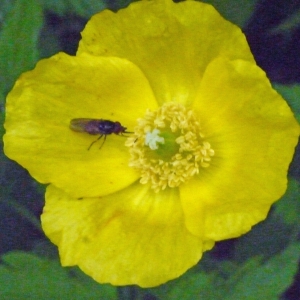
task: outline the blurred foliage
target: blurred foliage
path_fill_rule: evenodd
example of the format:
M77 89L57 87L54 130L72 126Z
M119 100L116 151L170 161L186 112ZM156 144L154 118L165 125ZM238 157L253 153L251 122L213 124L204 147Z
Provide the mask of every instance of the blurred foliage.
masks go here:
M117 288L107 285L99 285L76 268L61 268L55 247L45 237L41 231L39 217L42 211L44 187L32 180L26 171L0 153L0 251L2 255L0 267L0 299L8 300L37 299L139 299L149 300L230 299L269 299L297 300L300 294L300 276L298 264L300 256L299 236L300 204L299 198L300 158L298 149L291 167L290 178L287 193L274 206L267 220L255 226L252 231L240 238L218 243L213 250L205 254L200 263L178 279L153 289L143 289L136 287ZM0 8L0 135L3 136L4 106L5 96L21 73L31 69L39 59L50 56L59 51L75 54L82 29L90 17L103 9L108 8L115 11L129 4L130 0L1 0ZM214 5L224 17L243 28L258 64L265 69L275 88L287 100L300 122L300 0L293 1L279 0L202 0Z
M224 17L240 27L244 27L251 16L258 0L231 0L227 1L221 0L203 0L202 2L208 3L213 5L220 13Z
M300 27L299 20L300 0L289 1L283 0L259 0L255 10L243 29L247 37L250 47L259 66L264 69L272 81L277 83L292 84L300 82L300 45L299 41L300 37Z
M282 95L289 104L293 111L298 122L300 122L300 100L299 102L300 96L300 84L288 85L286 85L274 84L274 88Z
M291 225L300 226L300 187L299 181L295 180L291 178L289 182L289 186L287 191L285 195L283 196L282 200L277 203L275 207L275 211L278 215L282 217L285 224Z
M236 264L232 263L227 265L227 276L222 276L216 271L208 273L206 272L196 272L190 271L174 282L152 290L153 294L157 295L159 299L170 300L191 300L198 299L213 300L218 299L227 300L240 299L247 300L270 299L278 299L288 286L292 283L294 275L297 270L297 263L299 259L300 243L295 243L287 247L284 251L279 253L268 260L264 260L262 256L254 256L242 264ZM224 265L226 270L226 263Z
M57 260L52 260L38 257L33 254L17 251L11 252L2 256L2 264L0 267L0 283L6 283L1 285L0 295L0 299L6 300L19 299L55 300L68 299L77 300L84 299L97 300L101 299L106 300L112 300L117 298L116 289L108 285L100 285L85 275L76 268L62 268Z
M25 70L31 69L39 58L39 52L37 46L38 37L43 23L42 9L38 1L32 0L17 0L6 13L5 18L2 23L2 28L0 36L0 70L2 71L0 74L0 89L3 94L9 91L6 88L10 88L15 79ZM3 95L1 100L3 101Z
M287 33L287 35L290 31L297 30L297 29L300 25L300 9L296 10L298 11L293 12L291 16L290 16L284 21L270 31L272 34L283 33Z
M64 1L50 0L41 0L42 4L45 10L48 10L60 16L62 16L71 12L79 16L86 18L88 18L93 14L106 8L106 5L104 1L94 0L68 0Z

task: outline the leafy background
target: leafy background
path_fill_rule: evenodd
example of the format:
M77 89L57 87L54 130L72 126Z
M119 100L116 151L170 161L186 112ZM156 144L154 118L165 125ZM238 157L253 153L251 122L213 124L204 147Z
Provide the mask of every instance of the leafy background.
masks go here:
M300 250L299 233L300 229L299 170L300 155L298 147L289 172L289 186L286 195L273 206L267 220L254 227L252 231L240 238L219 242L213 250L206 253L200 263L178 279L153 289L143 289L136 287L126 287L118 288L108 285L99 285L76 268L64 268L60 266L56 248L47 239L41 230L39 218L43 207L44 187L31 179L27 172L14 162L7 159L1 150L0 157L0 299L8 300L31 299L92 299L137 299L141 300L178 299L185 300L204 299L208 300L221 299L227 300L236 299L250 300L267 299L284 299L289 300L300 299L300 273L299 268ZM128 5L130 0L0 0L0 109L1 136L4 131L2 126L5 116L5 96L21 73L32 68L39 59L50 56L60 51L75 54L82 29L93 14L106 8L117 10ZM214 5L223 16L240 26L245 33L257 62L267 73L273 85L286 99L294 111L297 118L300 122L300 1L272 0L209 0L203 1Z

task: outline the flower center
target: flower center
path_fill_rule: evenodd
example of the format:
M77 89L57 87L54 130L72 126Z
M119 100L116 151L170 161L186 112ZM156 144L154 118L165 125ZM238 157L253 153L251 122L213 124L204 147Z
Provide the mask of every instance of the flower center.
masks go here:
M131 159L128 165L141 171L141 178L140 182L143 184L150 183L152 188L156 191L164 190L167 187L178 187L181 183L185 182L198 173L201 167L205 168L209 167L214 151L211 147L210 143L204 140L204 136L199 122L192 111L181 104L171 102L165 104L156 111L147 111L144 118L138 120L138 124L133 135L128 138L125 145L130 148Z

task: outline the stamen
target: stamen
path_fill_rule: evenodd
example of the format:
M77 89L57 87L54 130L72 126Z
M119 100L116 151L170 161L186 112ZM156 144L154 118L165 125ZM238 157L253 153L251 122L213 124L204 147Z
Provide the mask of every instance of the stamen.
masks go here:
M199 122L192 110L188 109L180 104L171 102L165 104L156 111L147 111L144 118L138 120L138 125L135 129L135 134L128 138L125 145L130 148L131 160L130 158L129 166L140 170L141 176L140 182L143 184L150 183L152 188L157 192L168 187L172 188L177 187L199 173L200 168L206 168L210 166L211 159L214 155L214 151L211 147L210 143L205 139ZM160 148L158 144L164 144Z

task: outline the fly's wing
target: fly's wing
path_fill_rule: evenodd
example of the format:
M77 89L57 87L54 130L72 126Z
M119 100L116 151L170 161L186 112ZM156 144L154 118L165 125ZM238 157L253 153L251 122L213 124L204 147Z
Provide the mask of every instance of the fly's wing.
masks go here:
M101 134L101 132L99 132L99 124L104 121L101 119L97 119L79 118L75 118L70 121L70 125L69 126L71 130L78 132L85 132L91 134Z
M75 118L77 119L72 119L69 126L71 130L79 132L86 132L86 127L91 121L91 119L85 118Z

